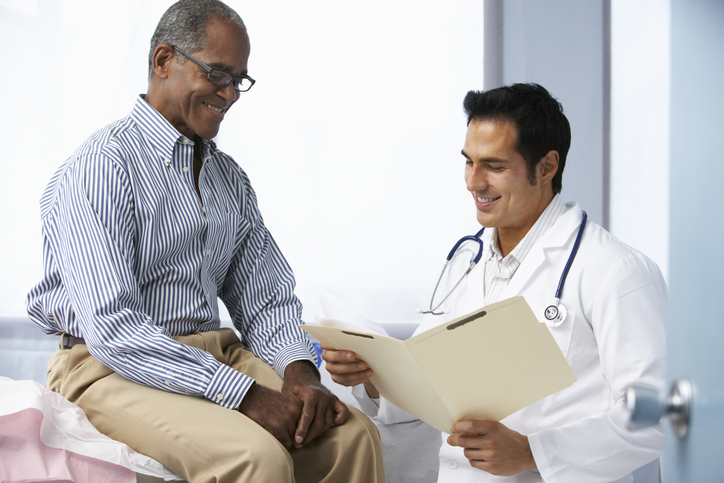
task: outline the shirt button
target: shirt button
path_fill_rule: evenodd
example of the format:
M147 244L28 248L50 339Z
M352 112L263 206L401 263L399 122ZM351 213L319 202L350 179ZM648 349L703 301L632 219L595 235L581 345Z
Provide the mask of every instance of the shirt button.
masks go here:
M183 169L184 172L188 172L189 171L189 167L188 166L184 166Z
M458 462L454 460L448 460L447 463L448 467L453 470L457 468L458 466Z
M219 392L216 396L216 399L220 402L224 400L224 396L223 392Z

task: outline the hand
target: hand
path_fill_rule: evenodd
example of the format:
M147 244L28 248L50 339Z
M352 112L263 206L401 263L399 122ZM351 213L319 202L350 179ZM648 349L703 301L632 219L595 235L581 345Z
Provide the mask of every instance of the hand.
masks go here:
M452 428L452 434L447 441L451 446L463 447L465 456L472 466L498 476L511 476L530 469L535 469L536 465L526 436L510 429L497 421L463 420L455 423Z
M375 387L369 380L373 372L367 365L365 361L357 359L355 353L351 351L337 350L333 348L322 344L322 358L326 362L325 367L330 374L333 381L338 384L345 386L355 386L363 383L370 397L375 398L379 398L379 393Z
M320 382L318 372L312 363L308 361L296 361L289 364L286 368L282 393L297 397L304 404L294 434L294 446L300 448L310 442L333 426L341 425L345 422L348 414L348 408Z
M291 448L303 404L299 398L283 394L255 383L254 383L243 398L238 410L259 424L280 441L281 444L287 448Z

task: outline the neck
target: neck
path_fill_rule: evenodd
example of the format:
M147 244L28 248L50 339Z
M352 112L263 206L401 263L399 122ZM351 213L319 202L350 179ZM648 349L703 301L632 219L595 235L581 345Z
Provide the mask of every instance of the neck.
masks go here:
M501 227L497 229L498 246L503 257L505 257L520 243L537 221L553 199L554 195L551 191L550 195L541 198L535 209L523 224L519 226L507 227Z

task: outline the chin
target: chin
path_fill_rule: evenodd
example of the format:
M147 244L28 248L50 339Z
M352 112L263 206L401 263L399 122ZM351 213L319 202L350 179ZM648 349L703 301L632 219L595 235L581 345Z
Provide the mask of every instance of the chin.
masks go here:
M215 138L218 134L218 130L210 132L205 133L201 132L197 133L197 136L205 140L211 140Z
M482 216L478 213L477 220L481 226L483 226L487 228L494 228L496 225L495 220L493 217L489 216Z

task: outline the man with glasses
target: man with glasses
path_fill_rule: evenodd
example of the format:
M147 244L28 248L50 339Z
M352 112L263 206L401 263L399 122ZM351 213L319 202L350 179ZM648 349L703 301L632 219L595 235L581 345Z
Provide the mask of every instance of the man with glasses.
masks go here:
M100 432L158 460L188 481L380 481L385 479L377 427L355 409L346 407L320 383L314 349L300 328L301 305L295 295L293 273L264 224L246 173L212 142L229 108L255 83L246 70L251 45L240 16L218 0L182 0L165 11L151 40L148 93L139 97L130 115L96 132L58 169L41 199L44 245L44 278L28 295L28 314L45 333L60 335L60 349L49 361L48 386L82 408ZM230 329L220 329L218 298L224 302L241 338Z

